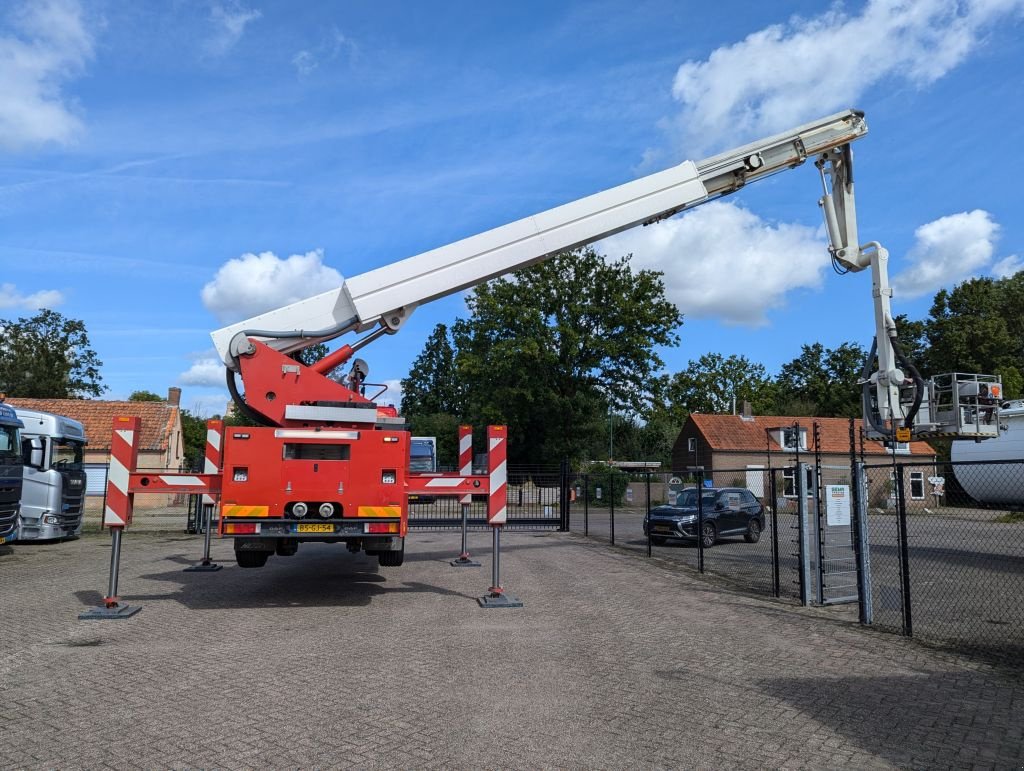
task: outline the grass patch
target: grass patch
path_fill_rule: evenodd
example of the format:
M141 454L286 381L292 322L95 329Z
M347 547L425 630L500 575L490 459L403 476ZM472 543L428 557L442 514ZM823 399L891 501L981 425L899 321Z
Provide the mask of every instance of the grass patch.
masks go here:
M1024 511L1017 511L1015 512L1007 512L994 519L995 522L1002 523L1024 523Z

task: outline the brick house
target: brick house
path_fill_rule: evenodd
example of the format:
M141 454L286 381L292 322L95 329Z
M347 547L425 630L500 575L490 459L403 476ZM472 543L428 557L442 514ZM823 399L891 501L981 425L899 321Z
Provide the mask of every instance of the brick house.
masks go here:
M8 398L6 403L16 408L21 407L65 416L78 421L84 425L88 442L84 454L88 494L94 496L103 496L110 455L110 445L113 421L116 416L141 417L142 427L138 465L140 469L178 470L184 459L184 441L180 410L181 389L173 387L168 390L168 400L158 402L89 400L85 399L52 399ZM168 496L142 496L138 505L157 504L163 505L166 501L155 501L157 497L165 500ZM154 498L151 503L142 499Z
M748 487L761 497L764 493L765 469L793 466L798 459L814 468L817 449L823 469L834 469L834 478L848 477L850 462L850 426L848 418L826 418L692 413L686 420L674 444L672 452L672 468L677 471L697 466L704 467L705 476L713 478L716 484ZM897 462L926 464L936 462L936 452L926 441L897 443L895 450ZM867 464L883 464L892 461L893 449L881 441L863 439L863 455ZM910 498L923 499L926 491L927 467L923 465L908 471L904 482ZM777 482L783 486L785 497L794 497L795 473L789 469ZM861 453L861 419L855 419L854 424L857 454ZM819 443L816 447L813 426L815 422L819 424Z

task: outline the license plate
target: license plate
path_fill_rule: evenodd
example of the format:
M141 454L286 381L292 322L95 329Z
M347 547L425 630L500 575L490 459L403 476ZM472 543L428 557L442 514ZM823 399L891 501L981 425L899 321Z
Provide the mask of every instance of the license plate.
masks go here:
M297 526L297 532L302 533L334 533L334 525L329 523L299 523Z
M658 525L654 527L654 532L661 532L668 533L673 531L669 526Z

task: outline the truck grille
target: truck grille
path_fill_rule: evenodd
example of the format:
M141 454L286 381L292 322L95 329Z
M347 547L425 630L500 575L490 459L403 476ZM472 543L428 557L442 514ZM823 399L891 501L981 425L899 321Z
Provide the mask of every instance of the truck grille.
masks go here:
M76 529L81 522L85 495L85 474L80 472L62 474L64 480L60 516L62 528Z
M16 487L0 487L0 537L5 537L13 532L17 524L17 516L19 505L19 489Z

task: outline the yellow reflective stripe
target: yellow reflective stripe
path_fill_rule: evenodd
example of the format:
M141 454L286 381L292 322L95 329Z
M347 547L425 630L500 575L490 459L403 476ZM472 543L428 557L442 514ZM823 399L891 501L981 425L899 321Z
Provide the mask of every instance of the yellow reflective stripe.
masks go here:
M222 508L222 515L226 517L269 517L269 506L237 505L224 505Z
M359 506L357 517L401 517L401 508L398 506Z

